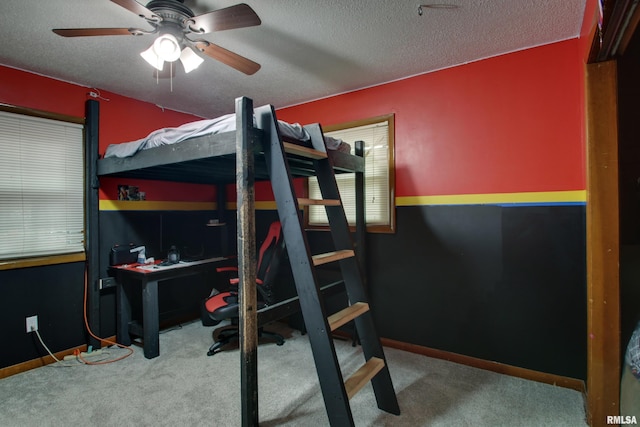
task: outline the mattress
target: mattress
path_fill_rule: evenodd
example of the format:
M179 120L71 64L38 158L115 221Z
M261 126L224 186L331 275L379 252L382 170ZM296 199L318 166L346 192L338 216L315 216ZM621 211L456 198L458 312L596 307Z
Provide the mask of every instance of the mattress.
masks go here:
M133 141L108 145L104 157L117 157L122 158L134 156L139 151L161 146L183 142L195 137L210 134L216 134L235 131L236 119L236 114L229 114L213 119L207 119L187 123L178 127L171 127L155 130L143 138ZM306 130L298 123L292 124L278 120L280 135L289 140L295 140L305 143L310 142L310 137ZM350 145L340 139L324 136L325 144L329 150L334 150L350 154L351 149Z

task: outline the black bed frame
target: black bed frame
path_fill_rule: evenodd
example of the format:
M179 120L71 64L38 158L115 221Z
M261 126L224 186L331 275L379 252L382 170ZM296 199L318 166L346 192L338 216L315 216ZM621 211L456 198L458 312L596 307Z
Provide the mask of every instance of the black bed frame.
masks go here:
M251 98L236 98L236 131L197 137L181 143L144 150L129 158L98 158L98 131L99 103L90 99L86 105L87 181L87 276L89 293L87 307L90 327L95 331L99 331L99 256L98 227L99 218L98 199L98 178L105 176L221 185L236 183L238 199L237 208L238 258L241 281L239 285L241 292L251 300L246 303L255 307L255 243L255 208L254 181L269 180L268 166L263 153L263 145L282 140L277 125L274 109L269 105L254 109ZM258 315L264 320L281 318L297 309L297 302L293 299L276 305L282 312L268 311L264 313L240 309L241 349L242 419L245 426L257 419L257 333ZM327 153L336 172L356 172L356 253L363 268L365 231L364 210L364 163L362 142L356 145L356 156L331 150ZM283 141L292 177L307 177L314 175L313 160L295 154L297 150L304 150L304 143L297 141ZM289 182L272 182L272 186L290 185ZM100 343L91 338L89 343L99 347ZM259 127L254 127L254 114Z
M215 184L226 184L236 182L236 165L237 139L241 138L246 143L247 151L254 154L254 168L253 173L256 180L268 180L269 176L265 159L262 155L262 143L266 133L260 129L251 126L244 130L227 132L213 135L206 135L192 138L185 144L171 144L140 151L135 156L123 158L112 157L101 159L97 166L97 175L194 183ZM363 158L336 151L328 151L328 155L332 158L335 170L339 172L362 172L364 165ZM289 156L289 166L294 177L306 177L314 175L312 159L295 156ZM307 143L294 140L284 140L286 144L310 147Z

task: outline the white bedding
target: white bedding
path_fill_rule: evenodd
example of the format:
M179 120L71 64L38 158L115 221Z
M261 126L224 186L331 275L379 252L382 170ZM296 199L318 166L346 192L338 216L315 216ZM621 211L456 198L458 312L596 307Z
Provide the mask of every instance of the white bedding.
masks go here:
M191 122L174 128L163 128L152 132L144 138L129 142L108 145L104 157L130 157L139 151L163 145L178 143L191 138L207 134L217 134L235 130L235 113L216 118ZM290 124L283 121L278 121L281 135L306 142L310 140L310 136L300 124ZM351 148L348 143L325 135L325 143L328 149L349 153Z

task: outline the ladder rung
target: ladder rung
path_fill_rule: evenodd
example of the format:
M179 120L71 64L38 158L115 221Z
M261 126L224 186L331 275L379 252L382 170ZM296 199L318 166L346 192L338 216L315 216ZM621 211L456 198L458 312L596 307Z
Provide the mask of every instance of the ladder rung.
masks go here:
M335 206L340 206L341 204L340 200L338 199L320 199L298 198L298 204L300 205L307 206L314 205Z
M297 155L313 159L323 159L328 157L326 152L324 152L310 148L287 142L282 142L286 153Z
M314 266L316 266L351 257L356 256L353 250L348 249L346 250L342 250L320 254L314 255L312 257Z
M330 330L333 331L352 320L361 315L369 311L369 304L362 302L357 302L343 309L328 317L328 322L330 326Z
M385 364L383 360L376 357L372 357L350 377L345 382L345 388L349 399L350 399L383 368Z

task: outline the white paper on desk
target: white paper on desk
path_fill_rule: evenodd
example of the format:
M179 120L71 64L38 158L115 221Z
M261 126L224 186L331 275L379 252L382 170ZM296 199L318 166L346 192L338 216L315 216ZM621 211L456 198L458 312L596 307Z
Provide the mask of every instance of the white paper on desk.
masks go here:
M140 265L135 268L139 268L138 269L151 271L152 270L159 270L170 269L188 265L190 263L182 261L178 261L177 263L173 263L165 265L159 264Z
M160 267L156 265L139 265L141 266L136 266L137 269L146 270L155 270L160 269Z
M208 259L193 261L180 261L176 263L165 265L158 264L140 265L135 267L142 270L151 271L169 269L182 267L186 267L191 265L195 265L202 264L224 260L226 257L217 257Z

